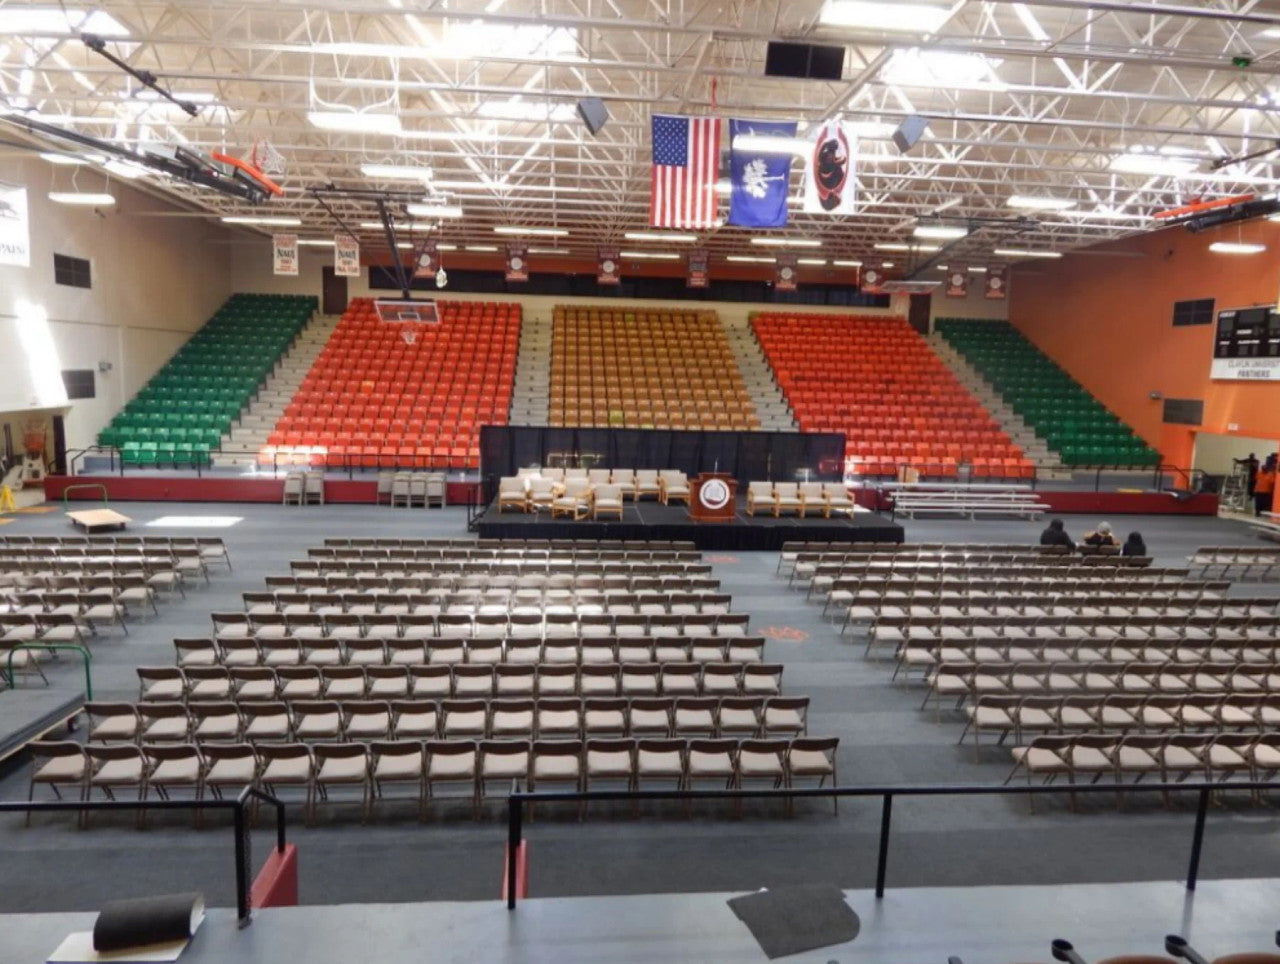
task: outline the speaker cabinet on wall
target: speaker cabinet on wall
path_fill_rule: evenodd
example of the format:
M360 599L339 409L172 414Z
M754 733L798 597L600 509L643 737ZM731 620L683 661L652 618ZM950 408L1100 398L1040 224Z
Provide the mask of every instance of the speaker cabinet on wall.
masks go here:
M841 46L834 46L779 42L768 42L765 70L766 76L788 77L810 79L841 80L845 48Z
M901 153L906 153L917 143L927 128L928 120L920 116L912 115L904 119L892 136L893 141Z
M609 120L610 116L606 106L600 98L584 98L577 103L577 111L582 121L592 135L597 135Z

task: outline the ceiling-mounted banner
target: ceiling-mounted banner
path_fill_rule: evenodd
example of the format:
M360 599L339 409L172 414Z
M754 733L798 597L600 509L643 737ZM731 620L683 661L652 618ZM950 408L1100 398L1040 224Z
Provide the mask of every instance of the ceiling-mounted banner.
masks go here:
M687 288L708 288L709 280L708 264L709 260L707 249L703 248L690 249L687 255Z
M618 285L621 279L619 253L618 248L598 248L598 267L597 280L598 284Z
M13 266L30 267L30 241L27 190L23 187L2 186L0 190L0 264Z
M805 167L803 209L807 213L837 215L847 215L855 212L856 186L854 175L854 157L856 150L856 136L841 122L829 121L820 125L814 132L810 157Z
M299 274L298 251L298 236L294 234L275 234L272 239L273 245L273 253L274 275L296 276Z
M414 277L430 279L435 277L439 267L437 242L433 240L428 240L423 243L422 248L418 254L414 269Z
M796 290L797 284L797 255L783 253L776 257L775 291L791 292Z
M731 195L728 223L746 227L782 227L788 223L787 200L792 155L741 148L736 144L740 138L749 135L794 138L797 125L793 122L772 122L731 119L730 124L730 173Z
M505 280L509 282L528 282L528 245L523 242L509 243L507 247Z
M1006 266L1001 265L992 265L988 267L985 286L985 298L993 300L1004 300L1007 296L1008 279Z
M945 295L949 298L967 298L969 279L967 265L963 264L954 264L948 267Z
M883 289L882 287L885 279L884 273L881 269L875 268L868 268L863 271L862 276L861 289L864 293L871 294L877 294L882 293Z
M334 265L335 275L342 277L358 277L360 273L360 246L357 240L346 235L336 235L334 247L335 257Z

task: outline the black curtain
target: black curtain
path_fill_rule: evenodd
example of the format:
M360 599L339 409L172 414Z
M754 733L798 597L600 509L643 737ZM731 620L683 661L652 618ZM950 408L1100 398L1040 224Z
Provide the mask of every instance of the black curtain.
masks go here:
M760 480L782 481L797 480L804 469L814 481L839 481L843 476L845 435L834 433L749 432L499 426L483 426L480 433L481 467L486 502L495 497L498 477L515 475L519 468L551 464L553 456L596 455L593 465L604 468L679 469L692 477L702 472L721 471L732 475L742 484Z

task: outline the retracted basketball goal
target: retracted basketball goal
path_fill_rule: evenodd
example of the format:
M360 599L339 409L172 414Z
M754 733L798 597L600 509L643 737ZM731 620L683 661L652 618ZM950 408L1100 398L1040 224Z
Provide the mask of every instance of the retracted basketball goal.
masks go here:
M436 305L433 301L408 301L392 299L379 299L374 302L375 310L380 321L384 323L394 325L399 329L402 340L409 345L414 345L422 326L440 323Z

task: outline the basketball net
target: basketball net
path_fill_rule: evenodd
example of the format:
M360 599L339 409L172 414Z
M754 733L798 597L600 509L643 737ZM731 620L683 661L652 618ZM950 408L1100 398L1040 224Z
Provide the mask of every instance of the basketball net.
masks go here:
M284 173L286 169L286 161L283 155L272 145L270 141L264 138L256 141L250 154L250 163L263 173L279 175Z
M406 324L402 326L401 337L405 344L411 346L416 343L417 331L413 329L410 325Z

